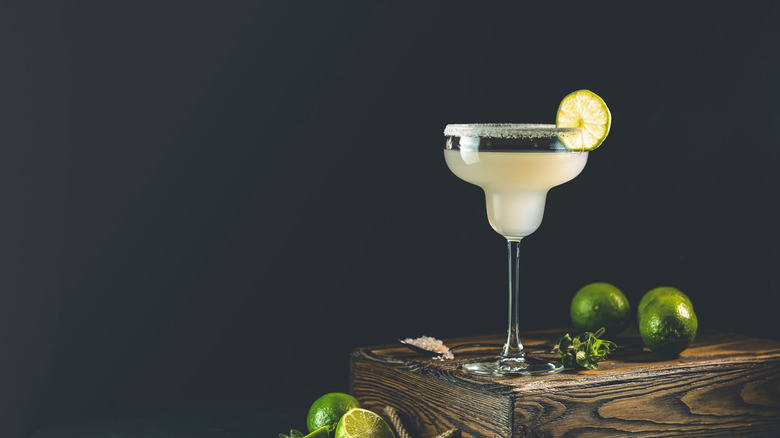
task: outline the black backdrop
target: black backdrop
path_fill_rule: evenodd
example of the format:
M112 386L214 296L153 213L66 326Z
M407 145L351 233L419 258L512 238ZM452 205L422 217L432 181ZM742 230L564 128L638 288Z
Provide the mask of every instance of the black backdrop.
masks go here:
M94 2L0 5L0 46L3 58L0 86L0 193L3 201L0 277L0 436L21 436L43 427L103 413L150 411L200 405L250 406L288 425L290 412L302 419L310 402L323 392L347 390L348 354L356 346L390 342L401 335L448 337L504 331L506 306L504 241L486 223L482 192L450 175L441 156L445 123L510 121L552 123L560 99L570 91L586 87L603 96L613 112L612 133L575 181L550 191L543 226L523 243L524 329L567 326L569 297L588 281L608 281L620 287L634 304L651 287L673 284L687 293L695 304L701 327L778 339L778 148L780 144L778 7L770 2L744 3L740 9L715 3L540 7L518 2L485 2L477 6L450 2Z

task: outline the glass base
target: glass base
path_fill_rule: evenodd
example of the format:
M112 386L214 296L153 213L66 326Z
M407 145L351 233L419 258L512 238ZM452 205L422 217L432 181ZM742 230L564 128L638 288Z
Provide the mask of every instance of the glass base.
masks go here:
M523 357L497 358L491 361L470 363L465 364L461 367L466 371L470 373L482 375L501 376L540 376L554 374L561 372L564 368L562 364L555 362L526 356Z

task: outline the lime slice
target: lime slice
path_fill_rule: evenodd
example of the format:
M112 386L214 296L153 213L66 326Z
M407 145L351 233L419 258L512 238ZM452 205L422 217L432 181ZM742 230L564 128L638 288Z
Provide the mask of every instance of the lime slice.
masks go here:
M396 438L391 428L384 419L377 414L371 411L359 408L355 408L347 412L340 420L336 429L335 438Z
M578 151L590 151L599 147L609 133L611 122L611 114L605 102L596 94L588 90L578 90L567 95L561 102L556 117L556 124L558 128L581 128L574 135L561 136L561 140L568 149Z
M329 430L328 426L323 426L304 436L303 438L328 438L329 436Z

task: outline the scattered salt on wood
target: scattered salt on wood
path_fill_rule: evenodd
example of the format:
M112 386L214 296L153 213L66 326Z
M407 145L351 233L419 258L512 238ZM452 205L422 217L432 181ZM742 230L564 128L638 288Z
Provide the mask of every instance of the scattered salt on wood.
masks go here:
M446 345L442 341L432 337L424 336L415 339L409 338L404 339L406 343L437 353L441 353L441 356L434 357L436 359L442 360L449 359L454 359L454 355Z

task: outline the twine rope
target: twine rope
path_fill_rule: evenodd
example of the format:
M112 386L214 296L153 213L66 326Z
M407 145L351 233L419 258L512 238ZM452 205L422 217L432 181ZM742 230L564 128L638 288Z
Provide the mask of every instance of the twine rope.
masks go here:
M390 422L397 434L399 438L412 438L410 434L406 430L403 425L397 412L394 408L388 406L385 407L383 412ZM435 438L452 438L460 435L460 429L454 428L440 434Z

